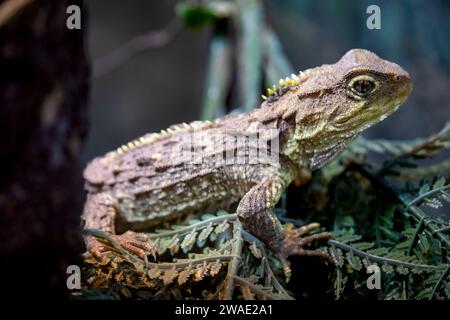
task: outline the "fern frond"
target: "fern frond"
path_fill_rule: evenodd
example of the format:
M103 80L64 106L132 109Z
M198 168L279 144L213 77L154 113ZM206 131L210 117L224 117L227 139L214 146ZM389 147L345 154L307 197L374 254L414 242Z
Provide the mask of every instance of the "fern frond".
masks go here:
M378 248L370 251L370 253L357 249L350 245L334 240L330 240L328 241L332 248L334 247L346 251L351 251L355 255L368 260L371 262L374 262L382 264L384 263L389 265L398 266L406 268L414 268L425 271L437 269L439 267L430 265L415 263L408 262L408 256L401 260L399 256L395 259L386 257L385 256L390 250L386 248ZM330 254L336 253L336 249L331 249ZM343 262L341 265L337 264L337 265L342 266Z

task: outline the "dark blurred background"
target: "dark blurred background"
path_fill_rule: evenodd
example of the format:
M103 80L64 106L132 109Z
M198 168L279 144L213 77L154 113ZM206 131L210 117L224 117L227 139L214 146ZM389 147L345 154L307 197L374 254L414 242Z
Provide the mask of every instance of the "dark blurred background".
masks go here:
M410 73L415 82L414 92L404 106L382 123L365 132L365 137L378 138L407 139L426 136L439 130L450 117L448 102L450 98L450 43L447 38L450 28L450 1L444 0L427 1L423 0L381 1L290 0L282 1L269 0L264 2L264 16L275 31L279 38L285 53L296 71L336 61L349 49L358 47L371 50L383 57L399 64ZM149 49L102 76L93 77L91 97L91 121L87 144L82 159L87 161L147 132L159 131L171 124L198 119L201 112L211 28L207 26L198 31L182 30L178 37L164 47ZM91 57L95 59L106 55L138 35L151 31L164 29L174 18L176 1L152 1L144 0L122 1L96 0L87 2L90 12L89 49ZM366 27L367 7L374 4L381 8L381 30L370 30Z

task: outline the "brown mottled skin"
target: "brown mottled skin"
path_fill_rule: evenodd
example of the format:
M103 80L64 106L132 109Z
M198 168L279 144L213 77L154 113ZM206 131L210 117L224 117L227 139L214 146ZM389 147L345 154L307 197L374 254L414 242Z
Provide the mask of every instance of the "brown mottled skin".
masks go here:
M327 233L304 237L308 228L284 229L272 211L283 191L304 170L313 170L321 167L340 153L357 135L370 126L380 121L397 109L411 93L413 86L410 76L398 65L380 58L372 52L360 49L354 49L347 52L337 63L313 68L300 73L275 92L270 92L269 97L260 107L248 113L226 116L211 122L197 122L172 127L159 134L150 134L100 158L93 159L84 172L88 193L83 218L85 228L96 228L111 233L124 248L144 258L150 246L143 234L134 233L162 222L169 221L189 213L201 210L212 204L224 204L234 199L240 200L236 211L244 228L264 242L283 260L290 255L321 255L301 247L317 239L330 237ZM245 135L251 132L266 132L272 128L279 138L279 161L262 163L254 162L247 153L244 163L225 163L218 161L205 161L197 163L180 155L180 141L195 133L193 152L202 152L202 156L221 156L227 151L239 153L255 146L246 147L244 143L228 144L213 147L211 141L213 136L219 132L226 136L235 135ZM103 246L93 238L87 237L87 250L99 257L104 250ZM126 232L120 236L115 233Z

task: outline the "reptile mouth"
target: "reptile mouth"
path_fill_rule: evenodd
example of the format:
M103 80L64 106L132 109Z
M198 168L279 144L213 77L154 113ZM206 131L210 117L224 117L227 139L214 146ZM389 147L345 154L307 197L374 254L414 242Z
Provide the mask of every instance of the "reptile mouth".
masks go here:
M411 93L414 87L413 82L410 76L407 72L402 69L403 72L396 77L396 80L400 82L401 84L400 91L400 95L406 99Z
M411 94L413 90L414 86L413 83L409 77L408 77L407 81L404 82L399 91L399 93L397 101L399 105L403 104L406 100Z

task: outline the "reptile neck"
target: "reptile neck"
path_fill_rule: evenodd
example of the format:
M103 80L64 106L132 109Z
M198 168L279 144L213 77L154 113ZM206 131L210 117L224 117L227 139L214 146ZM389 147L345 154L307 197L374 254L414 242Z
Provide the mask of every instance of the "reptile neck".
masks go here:
M330 127L324 126L320 128L308 128L304 126L296 126L294 130L287 135L281 149L282 154L287 157L301 168L306 168L312 170L318 169L333 159L347 146L354 140L357 135L351 132L342 132L330 130Z

